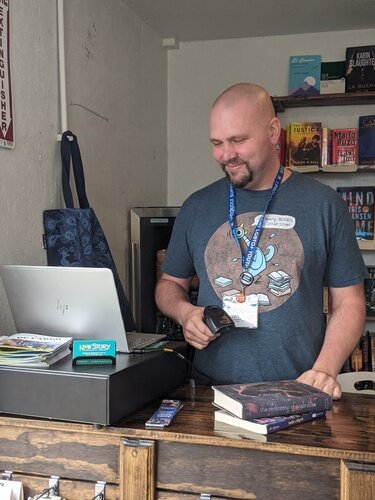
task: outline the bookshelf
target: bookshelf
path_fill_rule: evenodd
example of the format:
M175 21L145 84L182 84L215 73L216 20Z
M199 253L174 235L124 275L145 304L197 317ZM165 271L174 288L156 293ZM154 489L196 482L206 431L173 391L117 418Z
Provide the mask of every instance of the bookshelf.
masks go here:
M324 94L308 96L273 96L272 99L276 113L283 112L289 108L294 108L326 106L345 106L365 104L375 104L375 92L366 92L364 93L350 93ZM346 173L346 174L353 173L364 173L375 172L374 166L351 166L348 168L341 166L337 168L329 166L318 171L314 171L314 174L335 173L339 174ZM359 240L358 244L361 251L375 251L375 240Z
M375 104L375 92L368 92L366 93L350 93L328 94L324 94L308 96L273 96L272 98L274 106L276 112L283 112L288 108L312 107L317 106L342 106L366 104Z
M365 251L375 251L375 240L358 240L358 243L360 250Z

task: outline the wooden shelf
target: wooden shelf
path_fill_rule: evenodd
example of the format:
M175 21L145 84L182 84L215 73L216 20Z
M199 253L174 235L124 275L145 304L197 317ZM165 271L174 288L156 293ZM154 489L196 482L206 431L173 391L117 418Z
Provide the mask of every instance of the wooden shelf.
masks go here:
M375 249L375 240L358 240L358 244L360 249L366 251L374 251Z
M272 98L276 112L284 112L286 108L312 107L315 106L337 106L365 104L375 104L375 92L367 92L363 93L350 93L328 94L324 94L309 96L273 96Z
M371 165L365 166L364 165L358 166L333 165L329 165L317 169L314 167L305 166L307 167L289 166L285 168L301 173L327 174L331 174L356 173L375 173L375 165Z

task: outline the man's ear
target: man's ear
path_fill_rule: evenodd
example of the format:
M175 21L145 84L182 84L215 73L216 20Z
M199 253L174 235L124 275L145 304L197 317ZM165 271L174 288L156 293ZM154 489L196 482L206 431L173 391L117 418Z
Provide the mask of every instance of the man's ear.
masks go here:
M270 122L269 125L270 136L272 144L276 144L278 141L280 135L281 129L281 125L279 120L277 117L273 117Z

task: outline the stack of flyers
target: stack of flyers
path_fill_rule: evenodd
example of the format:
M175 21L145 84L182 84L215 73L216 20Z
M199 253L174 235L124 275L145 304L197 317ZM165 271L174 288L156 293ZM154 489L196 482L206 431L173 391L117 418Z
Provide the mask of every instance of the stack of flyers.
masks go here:
M163 428L169 425L175 416L179 411L183 405L180 400L171 400L163 399L160 406L150 418L146 421L145 426L151 428Z

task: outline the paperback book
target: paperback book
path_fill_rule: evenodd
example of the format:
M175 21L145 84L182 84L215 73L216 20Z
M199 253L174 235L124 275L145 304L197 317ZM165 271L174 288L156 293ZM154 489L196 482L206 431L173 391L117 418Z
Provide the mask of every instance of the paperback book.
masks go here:
M320 166L321 158L321 122L300 122L296 123L289 123L287 129L287 166L296 170L306 172L318 171Z
M370 45L368 46L360 46L347 48L346 51L345 92L354 93L372 92L375 91L375 45Z
M365 298L366 304L366 317L371 319L375 318L375 266L367 266L368 277L364 281Z
M330 166L332 163L332 130L326 127L322 127L321 132L321 160L320 165L324 170L324 167Z
M375 165L375 115L368 115L366 116L359 116L358 127L359 125L359 165Z
M268 442L268 435L252 431L235 426L227 424L218 420L214 418L214 430L215 434L221 436L232 439L248 439L260 442Z
M253 383L233 384L216 386L212 386L214 393L214 398L213 403L221 409L225 410L230 413L241 419L248 419L290 415L312 412L328 411L332 406L332 399L330 395L320 390L296 380L283 380L279 381L273 381Z
M217 410L214 417L216 421L223 422L236 427L239 427L246 430L262 434L268 434L297 425L301 423L317 419L325 416L326 411L318 412L310 412L285 416L279 416L264 418L242 419L235 416L223 410Z
M336 128L332 130L332 164L340 166L341 165L351 165L356 166L358 163L358 128Z
M319 95L320 91L321 63L321 55L299 55L297 56L290 56L289 61L289 76L288 95L295 96Z
M370 186L355 186L357 187L350 186L348 187L337 187L337 191L346 202L348 206L348 209L354 224L354 229L357 240L374 240L374 187Z
M370 341L369 350L370 363L371 363L370 371L375 372L375 332L369 332L369 337Z
M345 93L345 71L346 61L330 61L328 62L321 62L321 73L320 90L320 94Z
M276 151L281 165L285 166L286 154L286 130L282 128L281 129L279 139L275 146L276 147Z
M61 337L22 333L18 333L10 336L4 336L0 337L0 365L13 365L25 367L47 367L66 356L71 352L69 347L72 341L72 337Z

